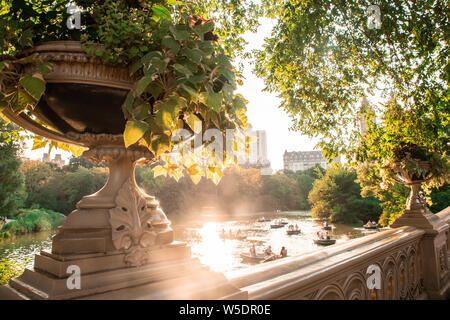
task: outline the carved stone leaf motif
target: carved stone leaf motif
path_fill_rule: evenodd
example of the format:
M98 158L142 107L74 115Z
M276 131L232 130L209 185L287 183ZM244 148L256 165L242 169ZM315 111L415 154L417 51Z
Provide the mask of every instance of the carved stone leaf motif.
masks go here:
M116 249L126 252L125 262L132 266L138 266L144 264L146 261L150 247L155 244L157 235L152 229L151 222L152 218L150 210L148 210L146 200L137 190L133 182L129 179L123 185L119 191L115 199L116 207L109 210L110 214L110 222L112 229L112 240Z

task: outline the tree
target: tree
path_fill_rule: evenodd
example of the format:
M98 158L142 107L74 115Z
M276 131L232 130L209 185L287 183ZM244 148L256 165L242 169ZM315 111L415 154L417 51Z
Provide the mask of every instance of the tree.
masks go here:
M26 172L27 179L28 183L26 188L33 191L28 194L27 204L32 207L40 207L53 210L61 213L68 214L73 210L77 202L84 196L93 193L105 184L107 175L107 169L103 168L93 168L89 169L82 167L73 172L54 171L50 170L51 174L47 176L40 175L38 168L46 168L45 164L37 166L33 169Z
M375 27L370 22L373 17L368 12L368 8L372 3L365 0L329 0L307 1L298 0L282 1L264 1L269 16L277 18L277 24L270 38L266 39L264 49L256 52L256 73L265 78L268 91L277 91L282 99L281 107L295 120L293 128L312 137L320 137L320 145L330 159L346 149L352 158L353 150L347 150L350 143L357 147L362 138L354 131L360 110L358 102L362 97L375 94L378 89L384 89L387 99L392 98L404 110L409 112L414 125L403 130L401 142L419 137L418 143L429 150L441 153L448 152L449 133L448 129L450 114L448 106L449 57L448 36L448 1L414 0L400 1L375 1L381 13L380 24ZM383 103L377 106L383 114Z
M314 182L313 187L309 195L308 199L311 204L312 208L311 212L313 217L329 219L334 222L354 223L364 221L368 219L373 220L378 220L381 210L377 199L373 197L365 198L361 198L361 187L356 181L357 175L355 170L342 167L332 167L327 170L325 174Z
M447 208L450 203L450 185L448 184L445 185L438 189L433 190L430 196L432 205L430 206L430 210L435 213L439 212Z
M18 129L9 124L7 125L2 121L0 120L0 172L0 215L12 217L21 206L26 195L24 188L24 177L21 171L20 172L21 161L18 156L20 149L19 137L11 134L11 131Z
M38 160L27 160L22 163L21 171L24 173L26 191L28 195L26 203L27 206L32 206L34 197L34 194L38 193L41 186L49 181L53 177L55 173L50 164L48 163L43 163Z
M82 167L86 168L101 167L105 168L108 165L104 162L102 162L98 165L85 158L82 156L75 157L73 156L69 159L69 163L65 166L64 165L63 170L74 172L75 171L79 168Z
M293 210L299 208L300 196L300 191L298 186L295 180L287 175L283 174L275 174L270 176L263 176L263 188L262 192L265 194L270 195L276 199L277 199L278 203L277 209L282 210Z
M303 210L307 210L311 209L310 205L308 201L308 196L313 187L314 181L320 177L325 173L325 169L324 169L319 165L315 165L314 167L307 169L303 171L298 171L297 174L296 179L299 189L299 209Z

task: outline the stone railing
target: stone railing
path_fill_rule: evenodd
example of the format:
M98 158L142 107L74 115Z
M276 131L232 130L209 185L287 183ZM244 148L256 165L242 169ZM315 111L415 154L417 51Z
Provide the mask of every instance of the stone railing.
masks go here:
M431 252L423 252L430 250L430 231L408 226L391 229L375 234L352 240L316 251L256 266L243 271L228 274L231 283L240 289L248 292L249 299L387 299L432 299L448 297L450 282L448 267L449 228L445 223L446 243L435 247L436 256ZM443 222L450 223L450 207L438 214ZM379 277L378 285L374 285L376 277Z

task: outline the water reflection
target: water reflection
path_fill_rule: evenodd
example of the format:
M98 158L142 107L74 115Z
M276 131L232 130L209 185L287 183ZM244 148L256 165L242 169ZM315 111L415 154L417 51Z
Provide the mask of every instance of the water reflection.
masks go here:
M320 222L312 218L309 212L285 212L276 214L270 213L264 216L272 221L256 222L261 215L243 216L230 218L221 216L203 216L203 222L196 220L182 225L174 226L176 240L185 241L191 245L192 254L199 258L201 262L211 267L212 270L220 272L229 272L248 267L250 263L242 261L240 254L249 252L250 247L254 242L257 252L263 252L268 245L272 245L272 250L278 254L283 246L287 247L289 257L324 247L312 243L317 231L321 230ZM334 228L328 233L339 243L379 231L375 230L366 230L362 227L337 224L333 224ZM274 219L288 219L289 224L298 225L301 231L299 235L286 235L286 227L271 230L270 226ZM234 234L239 230L248 237L244 240L223 239L219 236L223 229L228 233L230 229Z
M191 247L192 255L199 258L202 263L209 266L212 270L220 272L229 272L248 267L250 264L242 261L240 254L249 252L250 247L254 242L257 252L261 252L270 244L275 253L279 254L282 246L286 247L290 256L317 249L322 247L314 244L313 240L317 231L321 230L320 222L312 218L309 212L284 212L280 213L265 213L264 217L273 221L256 222L261 215L251 215L230 217L209 214L195 220L172 226L175 232L175 240L187 242ZM44 249L51 250L51 238L54 232L43 232L19 237L0 243L0 258L6 258L23 263L31 267L34 259L34 255ZM329 232L332 237L337 239L338 243L379 231L375 230L366 230L359 226L352 226L337 224L333 224L335 228ZM287 225L279 229L271 229L270 225L274 220L282 218L288 219L289 224L298 225L301 231L298 235L286 235ZM220 234L222 229L235 231L240 230L246 236L246 240L221 239Z
M32 267L34 260L34 255L38 253L42 250L51 250L51 239L55 231L45 231L43 232L34 233L21 236L16 236L9 239L3 240L0 244L0 258L5 258L22 264L28 267Z

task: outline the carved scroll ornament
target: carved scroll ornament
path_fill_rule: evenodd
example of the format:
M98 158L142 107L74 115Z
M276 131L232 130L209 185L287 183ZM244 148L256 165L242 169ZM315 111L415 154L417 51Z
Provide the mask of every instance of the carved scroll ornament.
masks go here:
M125 262L131 266L139 266L146 263L150 247L156 243L157 233L153 231L151 210L147 206L147 201L139 192L133 182L129 178L123 185L119 191L115 200L117 206L109 210L110 216L110 222L112 229L112 240L115 248L126 253L125 258Z

